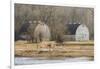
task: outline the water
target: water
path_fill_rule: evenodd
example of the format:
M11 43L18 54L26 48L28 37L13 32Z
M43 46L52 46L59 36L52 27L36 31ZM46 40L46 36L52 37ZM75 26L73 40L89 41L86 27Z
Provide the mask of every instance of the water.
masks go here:
M36 58L38 57L34 58L30 57L15 57L15 65L26 65L35 64L39 64L50 63L54 63L67 62L79 62L86 61L90 61L90 58L89 57L85 57L71 58L66 58L62 59L64 58L60 59L50 59L52 58L45 59L47 58L43 59L40 59L41 57Z

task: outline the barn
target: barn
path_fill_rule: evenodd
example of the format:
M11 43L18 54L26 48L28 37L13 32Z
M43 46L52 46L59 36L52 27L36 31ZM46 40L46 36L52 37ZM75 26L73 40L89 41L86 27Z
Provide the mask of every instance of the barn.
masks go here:
M16 32L15 30L15 41L20 40L31 40L32 39L30 35L28 33L28 29L32 24L32 22L28 21L30 22L26 21L23 23L22 22L21 29L20 27L19 32Z
M38 21L38 24L35 29L34 34L34 40L35 42L48 41L50 40L50 36L51 36L49 27L43 22L42 21Z
M76 31L75 36L75 40L78 41L85 41L89 40L89 32L88 27L84 24L80 24L82 25L79 25Z
M68 23L70 24L66 24L68 33L67 34L63 36L64 41L88 41L89 39L89 32L88 28L85 24L75 23Z

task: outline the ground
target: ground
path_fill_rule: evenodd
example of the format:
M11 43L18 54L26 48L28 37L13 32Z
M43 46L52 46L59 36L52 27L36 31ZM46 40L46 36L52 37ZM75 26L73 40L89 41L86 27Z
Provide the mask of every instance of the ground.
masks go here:
M15 42L15 56L24 57L94 57L94 42L92 41L81 42L73 41L68 41L61 43L63 44L57 43L53 41L46 42L47 44L51 44L51 47L45 47L43 48L39 47L45 45L42 43L29 43L26 41L19 41Z

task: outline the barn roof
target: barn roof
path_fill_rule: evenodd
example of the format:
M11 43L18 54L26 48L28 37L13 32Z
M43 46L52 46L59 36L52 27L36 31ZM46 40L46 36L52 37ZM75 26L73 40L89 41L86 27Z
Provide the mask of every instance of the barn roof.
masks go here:
M20 31L20 33L25 32L27 32L27 30L30 24L28 23L24 23L21 28Z
M22 37L22 32L23 33L27 32L27 28L28 29L30 25L27 21L27 23L23 23L21 28L20 28L19 32L16 32L15 30L15 40L24 39L26 38L24 35ZM24 36L24 38L23 37Z
M67 25L67 29L69 33L69 35L75 35L75 33L77 29L77 27L81 24L74 23L76 24L72 23L74 24L70 23L72 24L65 24Z

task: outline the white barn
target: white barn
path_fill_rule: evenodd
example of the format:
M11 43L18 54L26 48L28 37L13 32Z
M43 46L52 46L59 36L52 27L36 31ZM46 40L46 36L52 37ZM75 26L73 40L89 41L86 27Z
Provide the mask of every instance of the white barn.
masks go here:
M36 27L34 33L34 38L35 42L48 41L50 40L50 36L51 36L49 27L44 23L40 21L39 22L39 23Z
M89 31L88 27L84 24L76 23L72 23L65 25L67 26L67 30L69 33L63 36L64 41L88 41L89 39Z
M79 25L76 31L75 36L75 40L78 41L88 41L89 39L89 31L87 26L83 24L82 24L80 25Z

